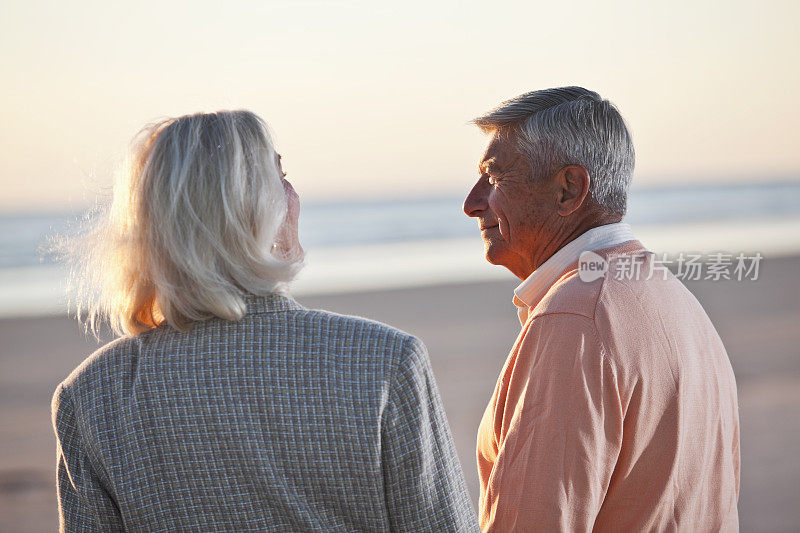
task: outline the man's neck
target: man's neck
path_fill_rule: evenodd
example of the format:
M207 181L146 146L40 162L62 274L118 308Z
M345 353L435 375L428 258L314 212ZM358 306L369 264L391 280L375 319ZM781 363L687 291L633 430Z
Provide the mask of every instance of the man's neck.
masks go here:
M578 223L574 224L570 227L565 227L555 233L541 249L538 253L531 256L530 261L524 271L519 274L515 273L520 280L525 280L537 269L562 248L588 231L594 228L614 223L620 222L623 217L616 215L608 215L600 218L595 217L584 219Z

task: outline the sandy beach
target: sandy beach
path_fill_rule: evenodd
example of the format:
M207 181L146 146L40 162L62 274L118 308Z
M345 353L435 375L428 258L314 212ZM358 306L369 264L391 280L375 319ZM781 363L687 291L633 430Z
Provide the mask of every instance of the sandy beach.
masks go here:
M796 491L800 480L800 460L795 456L800 438L800 304L800 257L765 257L758 281L702 281L686 283L704 306L723 339L737 375L741 422L742 476L739 506L741 531L795 531L800 520ZM477 501L478 482L474 458L475 432L502 365L520 327L509 298L516 282L510 278L506 281L451 285L297 298L303 305L365 316L386 322L421 337L428 347L473 500ZM49 412L51 394L57 383L99 344L85 337L77 323L65 317L0 319L0 531L30 532L54 531L57 523L54 477L55 447Z

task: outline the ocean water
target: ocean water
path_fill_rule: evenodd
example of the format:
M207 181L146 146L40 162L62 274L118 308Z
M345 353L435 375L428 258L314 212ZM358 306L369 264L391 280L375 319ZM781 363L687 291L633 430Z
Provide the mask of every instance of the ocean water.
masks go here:
M490 266L482 257L482 245L475 221L465 216L461 209L462 196L410 199L302 204L300 221L300 239L307 252L307 266L293 286L296 293L324 293L491 279L510 278L504 268ZM800 252L800 181L762 184L666 187L632 190L626 219L642 242L655 251L675 253L682 251L760 251L766 254L786 254ZM0 216L0 316L27 315L61 312L65 309L64 284L66 271L41 251L49 236L64 231L76 218L75 214L52 213L31 215Z

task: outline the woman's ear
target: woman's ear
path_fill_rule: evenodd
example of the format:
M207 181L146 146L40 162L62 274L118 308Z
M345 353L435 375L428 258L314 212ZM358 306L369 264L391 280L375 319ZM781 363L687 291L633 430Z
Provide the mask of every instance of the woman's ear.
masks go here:
M588 172L584 167L577 165L568 165L560 170L557 174L556 179L560 189L557 201L557 213L562 216L567 216L571 214L581 207L588 195L590 182L590 177Z

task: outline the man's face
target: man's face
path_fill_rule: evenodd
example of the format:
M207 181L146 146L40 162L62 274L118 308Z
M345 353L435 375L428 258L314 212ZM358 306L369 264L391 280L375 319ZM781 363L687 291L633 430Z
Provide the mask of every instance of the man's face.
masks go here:
M555 181L549 178L532 177L528 157L518 152L516 134L499 135L496 131L490 135L489 142L479 165L480 176L464 202L464 211L468 216L476 218L484 241L486 259L491 263L504 266L521 279L527 278L539 264L539 257L553 235L553 224L557 222Z

